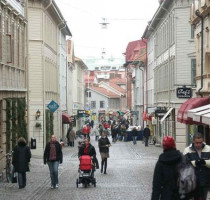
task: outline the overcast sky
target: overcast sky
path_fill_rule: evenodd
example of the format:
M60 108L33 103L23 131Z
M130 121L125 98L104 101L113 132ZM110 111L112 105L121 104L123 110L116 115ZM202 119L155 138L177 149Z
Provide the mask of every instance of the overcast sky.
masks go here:
M159 5L158 0L55 0L63 15L66 21L73 36L72 39L74 40L75 48L75 56L85 59L89 57L101 57L102 49L104 48L107 56L111 55L118 58L123 58L122 53L125 52L127 44L131 41L139 40L141 37L146 27L149 20L151 20L157 9ZM106 18L109 23L106 29L102 29L99 23L102 22L102 18Z

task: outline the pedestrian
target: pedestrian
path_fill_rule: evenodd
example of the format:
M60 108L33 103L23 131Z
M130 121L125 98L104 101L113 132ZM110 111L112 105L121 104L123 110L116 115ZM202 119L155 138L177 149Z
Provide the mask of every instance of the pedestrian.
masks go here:
M91 146L90 139L91 138L85 138L84 143L80 145L82 146L79 147L78 157L80 158L80 156L85 155L89 155L91 158L93 163L93 167L91 176L94 177L94 172L96 167L97 170L99 168L98 161L96 155L95 147L92 144Z
M192 164L195 168L195 172L197 180L197 185L196 189L194 193L194 200L201 200L199 199L205 200L207 199L208 187L210 183L209 179L210 179L209 175L210 173L210 146L205 144L204 142L204 138L202 134L198 132L199 133L195 133L193 137L193 143L189 146L185 148L183 153L186 157Z
M97 126L93 128L92 133L95 137L95 141L98 141L100 134L99 133L98 126Z
M70 132L72 129L73 128L69 127L66 135L67 141L67 145L70 146L69 136Z
M152 196L151 200L179 200L178 186L177 183L178 177L178 173L177 169L182 160L182 155L176 148L175 142L173 137L168 136L164 136L162 144L163 144L163 153L160 155L155 167L153 178L152 195Z
M137 144L137 132L138 134L137 129L135 125L132 131L133 143L134 145Z
M83 132L82 130L84 138L87 138L88 137L88 133L87 126L86 123L83 127Z
M106 174L107 166L107 158L109 158L109 148L111 145L109 140L104 131L103 130L101 137L98 142L99 150L99 151L101 155L101 173L103 173L103 168L104 170L104 174Z
M48 164L49 169L50 173L51 181L51 189L60 187L59 186L58 183L58 165L62 163L63 159L62 149L60 143L56 140L56 136L52 134L50 142L47 143L44 152L44 164Z
M73 147L74 147L74 141L76 137L76 134L74 130L72 128L69 134L69 138L68 138L70 146Z
M31 152L29 147L27 146L25 138L21 137L20 137L17 144L14 148L13 156L12 159L12 163L14 168L14 172L17 172L18 174L18 181L19 189L25 188L26 184L26 172L30 171L29 170L29 164L31 156Z
M99 131L100 137L104 129L103 128L102 124L99 124Z
M150 132L149 125L146 125L146 127L143 132L144 141L145 143L145 147L148 146L148 141L150 136Z

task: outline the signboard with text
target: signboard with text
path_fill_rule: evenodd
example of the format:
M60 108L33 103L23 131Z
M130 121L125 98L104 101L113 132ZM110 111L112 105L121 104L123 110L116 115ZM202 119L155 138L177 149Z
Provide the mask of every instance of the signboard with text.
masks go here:
M177 94L177 98L191 98L192 96L192 89L191 88L183 87L179 87L178 89L177 87L176 94Z
M47 106L47 107L53 114L58 108L59 106L53 99Z

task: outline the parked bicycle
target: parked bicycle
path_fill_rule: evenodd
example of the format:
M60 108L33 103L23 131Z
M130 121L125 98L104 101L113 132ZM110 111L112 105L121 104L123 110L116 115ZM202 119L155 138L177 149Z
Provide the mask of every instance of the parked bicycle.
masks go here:
M6 160L6 165L4 169L5 169L6 173L6 179L8 183L10 182L11 172L12 174L11 165L11 161L12 153L13 153L11 150L11 153L8 153L3 156L0 160L1 161L5 156ZM3 180L3 175L2 178Z

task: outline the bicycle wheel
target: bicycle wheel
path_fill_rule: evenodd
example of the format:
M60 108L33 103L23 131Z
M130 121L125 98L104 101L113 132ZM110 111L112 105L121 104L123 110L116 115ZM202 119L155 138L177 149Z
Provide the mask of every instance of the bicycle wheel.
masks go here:
M6 179L9 184L10 181L11 171L11 167L9 163L6 165Z

